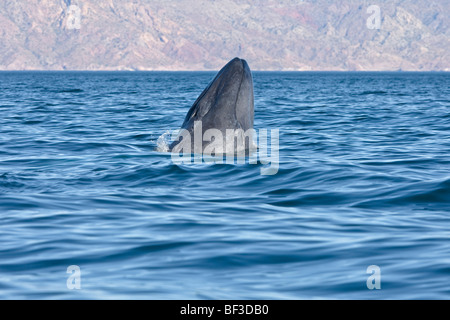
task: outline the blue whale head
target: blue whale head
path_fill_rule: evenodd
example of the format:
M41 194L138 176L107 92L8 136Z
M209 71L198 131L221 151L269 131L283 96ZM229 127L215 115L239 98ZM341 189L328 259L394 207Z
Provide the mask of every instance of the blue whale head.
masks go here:
M201 122L201 135L210 129L214 129L218 130L225 136L227 130L242 129L243 132L253 128L254 120L254 99L252 75L249 67L246 61L238 58L234 58L223 67L200 95L189 110L181 127L185 131L193 133L196 125ZM188 143L193 144L193 140L178 139L171 144L170 150L182 147L183 143ZM202 142L202 148L208 144L208 142Z

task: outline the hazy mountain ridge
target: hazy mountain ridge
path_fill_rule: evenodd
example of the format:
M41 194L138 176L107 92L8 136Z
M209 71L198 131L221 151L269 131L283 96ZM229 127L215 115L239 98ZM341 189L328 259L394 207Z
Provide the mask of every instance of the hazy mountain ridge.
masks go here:
M212 0L191 1L133 0L129 1L111 0L96 1L90 0L19 0L3 0L0 4L0 69L11 70L200 70L217 69L234 56L239 56L248 60L252 70L450 70L449 0L438 1L358 1L354 0L282 1ZM378 5L381 10L381 29L370 29L365 25L369 15L367 8L371 5ZM73 26L73 14L68 10L70 5L76 5L80 10L80 20L79 29Z

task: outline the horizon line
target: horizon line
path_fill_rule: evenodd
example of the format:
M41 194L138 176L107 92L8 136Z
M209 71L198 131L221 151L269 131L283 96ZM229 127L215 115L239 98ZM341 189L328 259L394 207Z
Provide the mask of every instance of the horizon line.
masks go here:
M127 70L123 69L111 70L105 70L99 69L95 70L83 69L15 69L11 70L7 69L0 69L0 72L62 72L60 73L69 72L90 72L94 73L99 72L117 72L130 73L137 72L135 73L144 72L217 72L217 69L210 69L192 70L188 69L172 70L168 69L162 70L147 70L131 69ZM283 72L287 73L292 72L302 73L315 72L328 72L343 73L350 72L365 73L376 72L378 73L382 72L399 73L446 73L450 72L450 70L445 69L443 70L378 70L293 70L253 69L252 72Z

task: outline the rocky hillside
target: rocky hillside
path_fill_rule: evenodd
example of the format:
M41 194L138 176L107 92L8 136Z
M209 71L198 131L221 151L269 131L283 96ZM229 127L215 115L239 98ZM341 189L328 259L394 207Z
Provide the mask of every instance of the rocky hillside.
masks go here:
M444 0L376 0L146 0L0 0L0 69L9 70L216 70L234 56L245 58L254 70L450 70L450 0ZM367 11L372 4L380 7L379 24L375 26L372 13Z

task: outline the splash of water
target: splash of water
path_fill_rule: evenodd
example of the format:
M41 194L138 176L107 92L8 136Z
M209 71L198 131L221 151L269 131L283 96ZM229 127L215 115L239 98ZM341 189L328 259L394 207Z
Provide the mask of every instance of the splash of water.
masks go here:
M157 144L156 151L161 152L168 152L169 150L170 145L171 141L170 142L171 132L168 130L167 130L157 139L156 144Z

